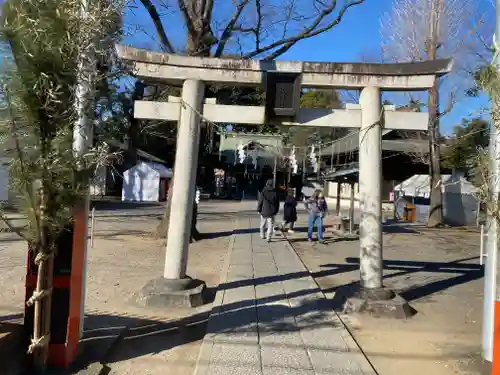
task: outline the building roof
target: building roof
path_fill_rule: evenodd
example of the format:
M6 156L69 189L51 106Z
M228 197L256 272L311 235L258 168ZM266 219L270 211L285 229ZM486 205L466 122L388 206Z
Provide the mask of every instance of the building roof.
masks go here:
M150 162L140 162L135 165L124 172L128 174L132 171L139 169L144 171L146 169L153 170L159 173L160 178L170 178L174 175L172 169L168 168L162 164Z
M150 154L143 150L139 149L136 150L138 156L143 159L145 159L152 162L159 163L166 163L165 161L155 156ZM122 142L115 140L107 140L105 143L123 150L128 150L128 149L127 145Z
M430 197L430 175L416 174L394 187L394 191L398 191L410 196L419 196ZM443 174L441 177L441 187L443 194L448 192L469 195L476 193L478 189L471 183L462 177L448 174Z
M429 145L428 140L422 139L382 139L382 151L390 151L408 153L428 154L429 150ZM351 133L347 136L332 144L322 149L322 155L325 157L334 154L345 154L357 151L359 148L359 132L356 131ZM383 130L382 136L389 134L390 130ZM446 147L446 145L442 145L442 147Z
M323 176L323 180L338 181L348 181L357 182L359 174L359 163L354 163L350 165L343 168L332 171L327 171Z

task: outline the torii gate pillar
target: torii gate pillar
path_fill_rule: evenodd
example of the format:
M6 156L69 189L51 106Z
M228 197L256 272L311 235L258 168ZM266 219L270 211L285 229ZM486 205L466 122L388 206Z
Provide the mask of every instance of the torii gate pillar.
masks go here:
M361 285L364 289L375 290L382 288L382 220L381 191L381 131L382 112L380 88L375 87L366 87L361 92L359 101L361 106L361 127L359 137L359 188L361 219L360 224L360 273Z
M155 306L160 307L172 306L195 307L203 304L203 291L205 287L205 283L199 280L193 280L186 275L188 249L191 235L191 226L196 188L195 189L198 161L201 115L203 109L205 84L200 80L189 79L184 81L177 139L170 214L171 218L168 229L164 271L163 277L152 280L144 286L137 297L136 302L145 307Z
M168 230L164 274L164 278L168 280L186 280L187 254L190 240L192 219L195 196L196 172L198 164L198 159L200 132L200 115L203 111L204 83L199 80L187 80L183 83L181 110L177 141L175 160L177 164L173 178L171 208L170 216L177 219L170 221Z

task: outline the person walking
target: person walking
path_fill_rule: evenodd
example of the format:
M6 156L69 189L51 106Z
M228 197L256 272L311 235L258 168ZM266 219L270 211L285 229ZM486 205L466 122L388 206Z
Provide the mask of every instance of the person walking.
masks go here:
M324 240L323 234L324 230L323 225L323 220L327 213L328 208L326 200L321 190L316 190L311 198L306 201L306 208L309 213L308 222L308 241L312 241L313 233L314 226L316 225L318 234L318 241L323 244Z
M268 180L265 186L259 194L257 211L259 212L261 217L260 222L260 234L262 239L266 239L269 243L274 230L275 215L279 212L279 199L278 194L274 186L273 180Z
M295 193L293 189L289 190L284 202L283 213L283 217L282 230L284 231L288 224L288 233L294 233L294 224L297 220L297 201L295 198Z

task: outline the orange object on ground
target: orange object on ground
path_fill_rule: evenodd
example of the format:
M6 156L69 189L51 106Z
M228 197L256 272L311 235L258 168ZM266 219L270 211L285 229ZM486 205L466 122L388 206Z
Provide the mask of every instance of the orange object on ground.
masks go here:
M416 220L416 206L411 203L407 203L404 209L404 218L406 221L415 222Z
M496 300L494 307L494 321L493 344L493 351L492 370L491 375L500 375L500 301Z

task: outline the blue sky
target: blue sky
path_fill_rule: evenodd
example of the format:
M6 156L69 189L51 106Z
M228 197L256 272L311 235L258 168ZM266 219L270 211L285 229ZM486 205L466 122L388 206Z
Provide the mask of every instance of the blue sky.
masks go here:
M353 8L345 15L340 24L331 31L298 43L279 59L317 61L349 62L358 61L364 56L372 56L378 52L380 43L379 20L382 15L390 10L393 0L366 0L365 4ZM128 29L128 35L125 39L125 43L144 48L156 48L157 44L154 40L155 32L150 23L149 17L141 5L137 4L126 12L125 23ZM489 104L483 94L480 98L462 98L454 107L453 111L443 118L441 127L443 134L449 134L455 125L459 124L462 118L476 116ZM184 31L177 15L164 14L164 24L170 37L177 46L183 44ZM494 8L491 0L477 0L479 11L494 14ZM405 100L402 96L389 98L399 104L399 100ZM216 10L223 9L215 7Z

